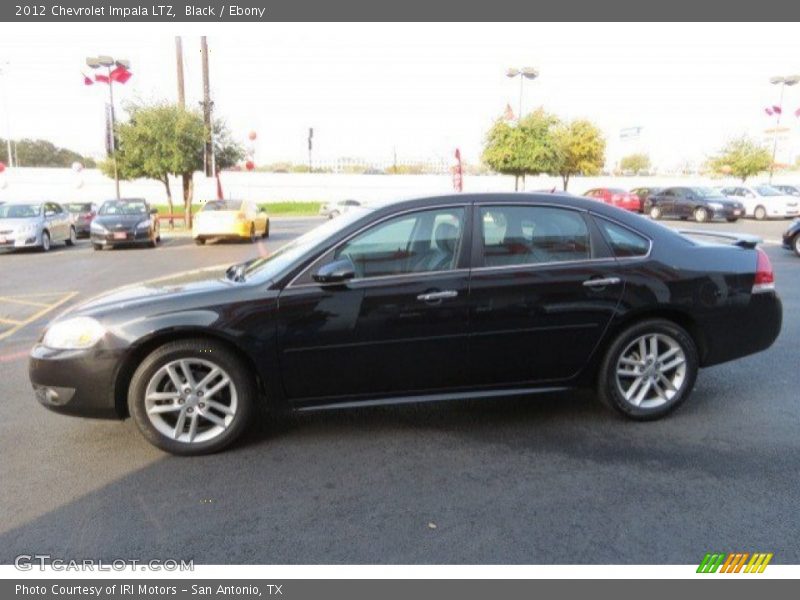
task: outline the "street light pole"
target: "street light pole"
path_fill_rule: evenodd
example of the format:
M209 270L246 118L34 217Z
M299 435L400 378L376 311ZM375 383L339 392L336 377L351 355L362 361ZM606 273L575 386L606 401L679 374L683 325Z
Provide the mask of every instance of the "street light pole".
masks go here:
M524 67L520 69L514 68L509 68L506 73L507 78L511 78L520 77L519 104L519 110L517 118L518 123L521 120L523 111L523 99L524 79L532 80L535 79L539 76L538 70L532 67Z
M770 83L774 85L780 85L780 91L778 109L776 112L776 122L774 130L772 156L769 173L769 183L772 183L774 169L776 157L778 136L779 128L782 114L784 91L786 86L792 86L800 82L800 75L793 75L791 76L778 76L770 78Z
M3 101L6 123L7 139L6 139L8 163L9 168L14 168L14 158L12 152L12 140L9 109L7 93L8 83L7 74L8 60L3 63L5 67L0 67L0 73L3 77Z

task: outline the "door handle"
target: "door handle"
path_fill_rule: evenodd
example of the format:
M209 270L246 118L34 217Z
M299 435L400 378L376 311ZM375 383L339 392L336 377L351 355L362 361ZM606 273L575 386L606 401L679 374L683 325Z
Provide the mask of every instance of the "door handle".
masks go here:
M592 288L597 287L597 288L604 287L611 285L615 285L621 282L620 278L616 277L605 278L591 279L584 281L582 285L586 287Z
M418 295L417 298L420 301L426 302L430 302L441 301L439 300L454 298L458 296L458 292L454 290L445 290L445 291L425 293Z

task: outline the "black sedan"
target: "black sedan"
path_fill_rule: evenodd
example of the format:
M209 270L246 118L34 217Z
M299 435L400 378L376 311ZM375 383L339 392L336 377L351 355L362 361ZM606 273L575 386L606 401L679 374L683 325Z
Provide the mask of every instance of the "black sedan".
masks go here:
M274 410L299 410L469 398L492 398L593 386L601 400L626 417L643 420L661 417L682 403L692 390L699 369L767 349L780 333L782 310L768 256L750 240L719 243L698 242L640 216L590 200L563 194L517 194L455 195L407 201L377 208L356 207L302 236L267 257L221 269L202 270L116 290L74 308L51 323L31 353L29 371L37 399L51 410L72 415L113 418L132 417L144 436L156 446L177 454L201 454L221 449L242 434L259 402Z
M800 257L800 219L795 219L790 225L788 229L784 232L782 241L785 248L793 250Z
M719 218L734 222L745 216L745 208L742 203L726 197L722 193L711 188L698 187L669 187L647 197L645 201L644 212L654 219L659 219L663 217L677 217L685 220L691 218L698 222L704 222Z
M101 250L105 247L111 248L122 245L146 245L154 249L160 241L160 228L157 209L151 208L144 199L134 198L130 199L108 200L103 203L90 225L90 234L92 246L96 250Z

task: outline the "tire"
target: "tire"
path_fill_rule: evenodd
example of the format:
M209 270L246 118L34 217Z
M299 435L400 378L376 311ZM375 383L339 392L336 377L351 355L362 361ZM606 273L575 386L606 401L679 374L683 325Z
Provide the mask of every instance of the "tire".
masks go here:
M196 245L201 245L199 246L205 245L206 241L204 238L195 238L195 240L194 241Z
M620 333L609 346L600 367L597 388L598 397L603 403L626 417L641 421L657 419L671 412L687 399L695 384L699 364L696 346L690 335L676 323L665 319L648 319L632 325ZM664 379L659 379L658 360L650 362L651 336L657 336L656 355L666 355L667 367L675 363L674 367L663 371ZM645 359L638 365L640 339L645 339ZM656 391L649 376L655 377L660 391ZM619 369L628 370L630 374L618 375ZM674 390L666 386L664 380L669 380ZM636 365L629 363L633 355ZM633 394L627 400L625 392ZM643 398L638 398L644 388ZM640 383L635 387L637 379Z
M251 224L249 239L249 242L252 244L256 243L257 239L256 233L255 224Z
M49 252L51 248L51 240L49 232L46 230L44 230L41 235L41 252Z
M101 251L103 248L104 247L100 244L93 243L92 246L95 251Z
M728 217L730 218L726 218L727 222L732 223L734 223L738 221L738 217Z
M800 234L796 234L792 241L792 246L794 251L797 256L800 256Z
M77 241L77 233L74 227L70 227L70 233L68 239L65 241L66 245L71 247L75 245Z
M658 220L662 217L662 213L661 209L657 206L652 206L649 211L649 214L650 218L654 220Z
M234 353L222 344L213 340L199 338L170 342L158 348L145 358L136 370L130 384L128 398L128 408L140 432L153 445L172 454L190 456L217 452L235 441L245 430L250 422L257 395L257 388L248 370ZM207 384L206 389L218 387L226 376L230 381L211 397L203 397L200 389L186 385L183 365L188 365L196 386L215 367L221 372ZM176 391L172 376L167 371L167 365L171 365L173 373L186 388ZM162 396L153 400L153 393ZM164 410L152 412L160 407Z
M270 223L268 219L265 226L265 228L264 233L262 237L266 239L267 238L269 238L270 230Z
M693 215L696 222L701 223L707 222L709 219L709 213L707 209L703 207L697 207L694 211Z
M760 205L755 208L753 215L754 213L754 218L757 220L765 220L767 217L767 213L766 208Z

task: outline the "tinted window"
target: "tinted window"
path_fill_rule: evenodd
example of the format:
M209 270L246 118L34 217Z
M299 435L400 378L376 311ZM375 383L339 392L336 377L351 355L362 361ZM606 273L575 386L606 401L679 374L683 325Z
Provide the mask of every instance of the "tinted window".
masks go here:
M337 251L336 258L347 257L354 263L357 277L370 277L447 270L455 268L459 251L464 219L464 208L445 208L407 214L382 222L350 240Z
M122 200L118 201L108 201L103 204L99 212L100 215L142 215L147 213L147 208L145 202L141 200L133 200L131 201Z
M480 216L482 226L484 265L489 267L583 260L590 258L589 234L583 217L577 212L558 208L523 206L481 207Z
M4 204L0 206L0 218L27 218L39 216L41 212L41 205L37 204Z
M89 203L72 203L67 205L66 206L67 210L72 213L91 212L93 206Z
M649 250L650 244L648 239L626 228L598 217L597 221L616 257L626 257L645 256Z
M755 189L759 195L764 196L777 196L782 195L782 192L770 186L757 186Z
M243 202L239 200L215 200L206 202L201 211L217 211L240 210L240 208L248 208L245 206L243 207Z

